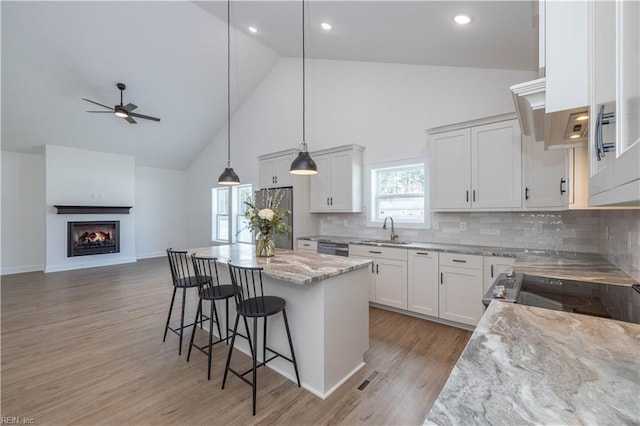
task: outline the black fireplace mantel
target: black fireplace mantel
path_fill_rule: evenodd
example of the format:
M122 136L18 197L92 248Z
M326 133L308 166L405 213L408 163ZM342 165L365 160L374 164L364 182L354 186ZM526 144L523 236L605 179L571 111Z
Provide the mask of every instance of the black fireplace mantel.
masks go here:
M58 205L53 206L57 209L57 214L130 214L130 209L134 206L80 206Z

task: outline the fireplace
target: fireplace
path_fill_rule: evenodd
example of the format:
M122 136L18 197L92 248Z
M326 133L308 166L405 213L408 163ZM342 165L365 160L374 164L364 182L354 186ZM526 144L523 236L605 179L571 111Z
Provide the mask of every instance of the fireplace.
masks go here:
M119 230L120 221L82 221L80 222L67 222L68 226L67 245L67 257L112 253L120 253Z

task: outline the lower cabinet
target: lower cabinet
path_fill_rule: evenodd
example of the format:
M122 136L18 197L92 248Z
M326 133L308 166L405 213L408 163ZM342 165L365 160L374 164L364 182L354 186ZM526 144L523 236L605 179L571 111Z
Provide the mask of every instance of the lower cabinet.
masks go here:
M373 263L370 269L372 278L370 284L369 300L373 302L401 309L407 309L407 250L384 247L377 247L357 245L350 245L349 250L349 257L372 259Z
M300 251L312 252L317 253L317 241L307 240L303 239L299 239L298 241L297 239L297 250Z
M482 303L483 291L483 257L479 256L441 253L439 263L440 280L439 291L439 318L475 326L479 321L484 311Z
M484 262L483 295L485 294L493 283L498 275L513 269L513 265L516 259L514 258L495 256L485 256L483 260Z
M432 316L439 317L438 258L438 253L434 252L415 250L408 250L408 290L407 309L410 311Z

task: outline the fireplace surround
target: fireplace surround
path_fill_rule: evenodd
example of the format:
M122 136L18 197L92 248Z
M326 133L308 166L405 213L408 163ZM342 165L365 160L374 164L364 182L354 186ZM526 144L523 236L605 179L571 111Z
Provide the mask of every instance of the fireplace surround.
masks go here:
M120 253L120 221L79 221L75 222L67 222L67 257L114 253Z

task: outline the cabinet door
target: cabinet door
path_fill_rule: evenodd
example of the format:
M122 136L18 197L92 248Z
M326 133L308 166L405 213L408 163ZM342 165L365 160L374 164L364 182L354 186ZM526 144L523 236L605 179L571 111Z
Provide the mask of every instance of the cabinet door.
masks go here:
M472 187L472 204L474 208L499 208L520 207L522 202L521 197L522 192L521 177L522 172L521 143L521 136L517 119L471 128Z
M525 150L525 207L529 208L548 207L567 207L569 200L569 184L568 180L569 162L568 149L545 150L544 143L537 142L528 137L524 140Z
M600 1L589 2L590 10L590 26L591 76L590 80L591 88L589 143L589 161L590 165L589 190L589 195L597 194L607 189L610 185L610 177L612 172L610 164L614 156L613 152L605 153L605 157L598 159L596 134L600 133L596 129L597 117L601 106L605 106L605 113L615 112L616 82L616 48L616 2ZM610 120L610 124L601 126L603 143L615 142L616 125L615 120Z
M483 273L483 295L487 292L489 288L493 283L498 275L513 269L513 265L515 261L515 258L492 256L485 256L483 260L484 264Z
M475 326L478 322L483 313L482 296L483 282L482 271L473 269L456 268L447 266L440 266L439 312L441 318L461 323Z
M352 156L350 151L345 152L340 152L336 153L331 156L331 184L329 194L329 211L351 211L352 207Z
M291 164L293 160L292 155L286 155L275 159L275 182L276 186L280 187L293 186L293 175L289 172Z
M383 259L379 259L375 261L375 301L378 303L402 309L407 309L407 262Z
M275 186L275 177L276 159L272 158L260 160L259 165L259 182L260 188L270 188Z
M640 1L619 1L615 2L617 7L617 66L617 118L618 124L617 145L617 156L621 156L635 144L640 143L640 14ZM640 167L636 162L636 170Z
M310 176L309 185L310 183L310 212L325 212L329 207L329 193L331 185L331 178L332 173L330 156L327 155L323 156L316 156L314 160L320 173Z
M431 316L437 317L439 301L438 294L439 289L438 276L438 253L434 252L416 251L410 251L408 259L408 293L407 306L408 310Z
M430 140L430 154L429 165L431 172L431 208L436 209L465 209L471 207L471 197L470 188L471 176L470 129L462 129L454 131L431 135Z
M376 278L375 271L375 262L368 266L370 272L368 285L369 291L369 302L376 302L375 283L376 283L375 276ZM357 255L351 255L350 253L349 258L372 259L369 257Z

